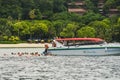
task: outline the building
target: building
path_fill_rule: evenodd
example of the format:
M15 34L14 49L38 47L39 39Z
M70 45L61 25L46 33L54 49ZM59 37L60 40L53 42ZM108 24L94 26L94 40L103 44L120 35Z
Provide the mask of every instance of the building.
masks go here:
M107 13L106 15L110 16L114 15L118 15L119 13L118 9L113 8L109 9L108 15Z
M84 0L76 0L72 2L69 2L68 5L68 12L76 13L82 15L86 12L87 12L87 9L86 9ZM109 13L104 14L104 9L103 11L104 5L106 0L98 0L98 4L97 7L100 14L103 14L108 16L117 15L119 13L118 9L114 8L109 9L108 12Z
M78 0L77 1L69 3L68 4L68 11L70 12L77 13L81 15L85 13L87 10L83 7L86 7L84 5L84 1Z
M100 13L103 14L103 10L104 4L104 0L99 0L98 3L98 7L97 5L98 8Z

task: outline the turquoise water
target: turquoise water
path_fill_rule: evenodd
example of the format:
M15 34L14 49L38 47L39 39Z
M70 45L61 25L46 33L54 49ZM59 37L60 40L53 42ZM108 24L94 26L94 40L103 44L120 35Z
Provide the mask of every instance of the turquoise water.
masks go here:
M120 56L41 56L39 57L0 57L0 80L120 80Z

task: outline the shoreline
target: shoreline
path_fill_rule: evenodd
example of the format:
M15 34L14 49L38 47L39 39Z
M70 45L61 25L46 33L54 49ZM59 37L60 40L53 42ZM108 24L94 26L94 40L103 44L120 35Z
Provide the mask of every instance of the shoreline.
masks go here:
M0 48L11 48L9 47L14 48L14 47L17 48L15 47L23 48L27 48L25 47L30 48L35 48L33 47L40 48L44 48L44 45L47 44L48 44L49 47L53 46L49 43L20 43L18 44L0 44Z

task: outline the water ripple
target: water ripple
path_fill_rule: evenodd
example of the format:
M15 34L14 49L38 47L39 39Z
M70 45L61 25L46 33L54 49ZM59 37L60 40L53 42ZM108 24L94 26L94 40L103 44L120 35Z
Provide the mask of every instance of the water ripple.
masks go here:
M120 80L120 56L41 56L39 57L0 57L0 80Z

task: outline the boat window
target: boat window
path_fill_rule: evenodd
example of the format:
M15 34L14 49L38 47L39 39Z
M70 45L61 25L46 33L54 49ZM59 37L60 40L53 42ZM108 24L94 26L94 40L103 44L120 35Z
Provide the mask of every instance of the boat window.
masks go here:
M103 44L105 42L103 41L98 41L100 42L92 41L88 41L90 40L84 41L86 40L82 41L76 41L78 40L74 41L73 40L71 41L60 41L60 43L61 43L65 46L75 46L86 45L90 45Z

